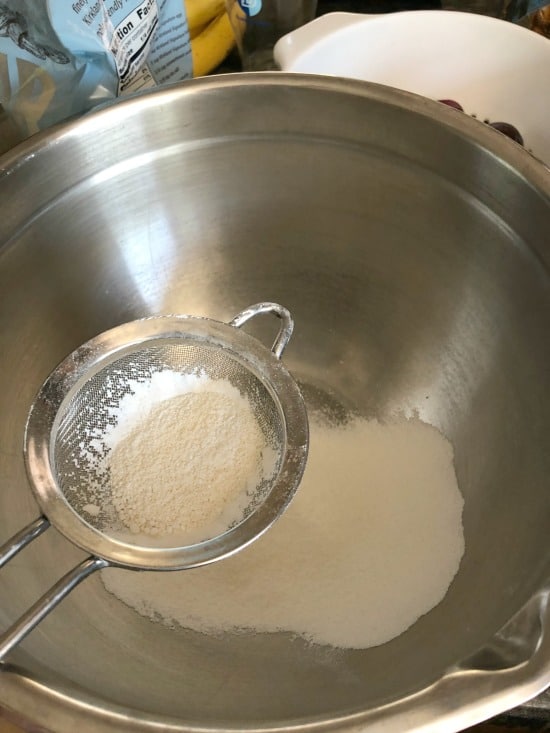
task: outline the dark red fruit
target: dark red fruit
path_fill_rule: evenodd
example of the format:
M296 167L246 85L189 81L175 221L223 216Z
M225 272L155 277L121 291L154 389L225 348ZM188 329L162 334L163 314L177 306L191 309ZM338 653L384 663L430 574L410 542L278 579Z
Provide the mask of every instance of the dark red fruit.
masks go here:
M437 100L440 102L459 111L464 112L464 110L461 104L454 100L450 99L440 99L442 100Z
M484 122L508 137L520 145L524 146L524 141L522 136L518 129L512 124L505 122L492 122L488 119L485 119ZM439 102L459 111L464 112L464 109L460 103L452 99L440 99ZM475 114L470 115L475 118Z
M503 122L490 122L489 125L513 140L520 145L524 145L524 141L522 136L516 127L509 123Z

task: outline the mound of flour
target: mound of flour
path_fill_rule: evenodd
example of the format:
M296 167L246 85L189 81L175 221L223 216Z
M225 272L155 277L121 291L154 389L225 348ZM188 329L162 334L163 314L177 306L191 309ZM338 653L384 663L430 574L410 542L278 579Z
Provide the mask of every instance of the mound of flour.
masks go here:
M434 428L419 421L403 418L387 424L357 419L345 426L333 427L314 422L311 426L310 453L303 482L288 510L262 538L234 556L203 568L173 573L136 573L111 568L102 573L106 589L144 616L207 633L250 631L263 632L289 631L313 642L345 648L362 648L379 645L399 635L442 600L459 566L464 550L462 522L463 500L457 485L451 444Z
M189 543L220 534L243 516L251 497L262 478L262 447L265 451L265 440L248 401L227 381L224 392L206 391L190 392L165 400L154 406L114 448L109 458L111 498L119 518L131 532L156 536L177 531L179 540Z
M99 479L91 482L82 511L94 518L111 508L116 514L116 520L131 534L125 539L166 538L166 545L192 544L221 534L242 519L262 482L271 478L277 458L274 449L268 446L249 399L226 379L209 379L205 373L182 374L164 369L145 380L127 380L128 392L113 406L109 407L107 429L97 437L82 445L78 458L91 468L91 475ZM120 536L120 532L109 527L109 533Z

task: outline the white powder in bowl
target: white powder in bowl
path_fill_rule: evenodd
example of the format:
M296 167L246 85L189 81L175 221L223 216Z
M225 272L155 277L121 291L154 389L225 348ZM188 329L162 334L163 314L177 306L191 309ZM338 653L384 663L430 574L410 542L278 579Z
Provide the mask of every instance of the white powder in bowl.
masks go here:
M303 481L291 505L269 532L235 556L203 568L174 573L141 573L112 569L101 573L106 589L144 616L207 633L250 631L269 632L286 631L301 635L312 642L346 648L363 648L380 645L402 633L443 599L459 566L464 550L462 520L463 500L457 485L451 444L434 428L417 420L400 419L388 424L357 419L346 426L331 427L312 421L309 458Z

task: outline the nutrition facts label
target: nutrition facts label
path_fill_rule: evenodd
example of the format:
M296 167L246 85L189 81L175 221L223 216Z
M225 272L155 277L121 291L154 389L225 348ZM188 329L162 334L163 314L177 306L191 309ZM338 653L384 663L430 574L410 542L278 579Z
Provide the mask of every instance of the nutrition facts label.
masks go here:
M154 80L151 74L145 67L145 61L156 29L158 25L158 9L155 0L145 0L131 12L115 27L110 47L115 59L119 80L119 92L134 90L134 82L140 88L154 85Z
M73 10L89 30L94 30L97 38L112 55L118 79L118 94L137 91L172 80L180 80L192 77L192 64L191 47L183 0L112 0L112 2L84 0L79 0L73 4Z

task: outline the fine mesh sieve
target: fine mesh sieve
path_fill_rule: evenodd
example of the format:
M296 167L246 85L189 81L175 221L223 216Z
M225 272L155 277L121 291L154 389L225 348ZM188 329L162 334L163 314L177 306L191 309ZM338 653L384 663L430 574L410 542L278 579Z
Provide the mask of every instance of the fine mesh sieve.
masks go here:
M52 466L56 481L65 499L75 511L94 527L109 534L124 530L118 523L116 512L110 500L110 476L105 467L108 463L109 447L103 438L110 427L116 425L116 409L126 395L132 395L132 385L150 382L154 375L169 371L184 375L199 375L210 380L226 380L246 398L265 441L276 457L273 471L257 484L246 510L247 516L270 490L285 449L285 422L276 400L250 367L226 349L186 337L163 339L159 347L153 339L148 346L142 343L134 345L90 377L86 374L75 386L73 396L63 402L58 411L52 435ZM100 513L93 515L86 511L87 506L98 507ZM169 535L160 546L174 544L173 538ZM159 540L153 540L155 545L159 546ZM147 542L144 536L139 542Z
M95 570L111 566L145 570L181 570L207 564L237 552L266 531L286 507L298 486L305 467L308 445L308 424L304 402L297 385L280 360L293 331L291 313L276 303L260 303L241 312L229 323L188 316L155 317L124 324L98 336L72 352L47 378L30 409L25 436L25 457L30 483L43 514L0 548L0 568L51 524L90 556L62 578L0 638L0 660L30 632L76 585ZM132 535L120 524L109 496L109 471L105 469L108 447L101 437L116 424L116 408L138 383L145 383L166 370L184 375L198 375L213 380L226 380L246 398L267 445L275 457L269 474L262 476L251 496L241 519L221 534L193 544L181 545L169 537L153 541L141 535ZM273 313L281 319L279 332L271 350L239 328L245 323L261 313ZM85 511L91 505L99 507L97 512Z

